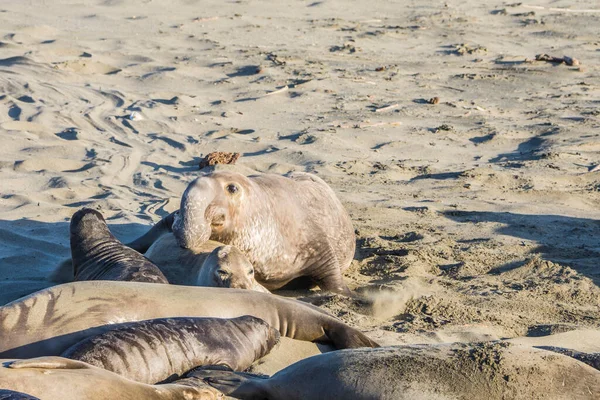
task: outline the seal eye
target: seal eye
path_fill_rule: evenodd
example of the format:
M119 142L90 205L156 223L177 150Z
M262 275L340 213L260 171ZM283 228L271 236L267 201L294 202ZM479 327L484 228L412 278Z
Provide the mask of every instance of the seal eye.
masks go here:
M238 186L232 183L228 185L227 185L226 189L230 194L234 194L238 192L239 190Z

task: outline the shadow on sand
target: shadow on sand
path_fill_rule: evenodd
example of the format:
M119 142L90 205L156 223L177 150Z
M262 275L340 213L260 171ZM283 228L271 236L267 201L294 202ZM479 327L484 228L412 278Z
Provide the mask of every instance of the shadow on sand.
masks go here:
M448 211L443 214L448 218L461 223L472 223L491 222L499 224L495 231L499 234L510 236L533 242L537 245L531 253L539 253L544 259L570 267L593 280L595 284L600 285L600 220L554 215L534 215L505 212L453 211ZM523 263L510 263L494 271L503 272L519 267Z

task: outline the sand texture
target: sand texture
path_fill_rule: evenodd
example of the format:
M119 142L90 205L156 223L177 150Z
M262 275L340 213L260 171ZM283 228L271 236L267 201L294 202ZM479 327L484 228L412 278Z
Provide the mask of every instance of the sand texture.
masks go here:
M522 344L566 347L581 351L600 352L600 66L600 3L590 0L533 0L518 4L498 1L397 1L135 0L43 1L0 1L0 303L52 284L45 279L69 253L68 220L83 205L101 210L114 234L124 242L135 238L166 214L177 209L182 191L199 173L199 163L211 152L240 153L235 165L208 167L282 174L292 171L313 172L330 184L349 211L358 235L355 259L344 278L362 300L308 290L279 292L318 305L386 345L510 339Z

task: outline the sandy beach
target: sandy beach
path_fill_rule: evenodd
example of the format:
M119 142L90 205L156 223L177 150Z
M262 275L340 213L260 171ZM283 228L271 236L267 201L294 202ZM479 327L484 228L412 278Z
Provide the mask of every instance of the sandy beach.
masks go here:
M506 339L523 344L560 346L587 352L600 352L600 4L590 0L534 0L524 3L461 1L231 1L157 0L45 1L0 2L0 297L3 303L52 284L46 277L69 253L68 223L72 213L85 206L101 210L114 234L125 242L136 238L162 217L177 209L183 189L199 174L199 161L212 151L240 152L236 171L284 174L294 170L315 173L332 187L350 213L357 233L357 251L345 280L364 300L312 290L278 292L320 306L385 345Z

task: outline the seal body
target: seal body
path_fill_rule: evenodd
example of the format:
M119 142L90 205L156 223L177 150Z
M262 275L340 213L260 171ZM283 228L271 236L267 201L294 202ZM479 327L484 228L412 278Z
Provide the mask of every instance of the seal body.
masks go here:
M284 177L273 174L264 174L246 177L238 173L221 171L205 174L191 183L183 194L179 212L174 215L173 232L180 246L186 248L198 247L209 239L235 246L243 252L254 266L257 281L270 290L279 288L297 277L309 277L323 289L339 292L349 292L342 278L342 271L348 267L354 255L355 245L355 236L350 217L330 187L318 177L303 173L294 173Z
M214 400L222 398L221 394L216 390L200 383L194 384L188 380L179 384L153 385L138 383L106 370L79 361L56 357L43 357L23 360L0 360L0 388L26 393L33 397L14 397L14 399L29 399L38 398L44 400L53 400L57 399L66 400L101 400L112 399L135 400L141 399L156 400L174 400L178 399L201 400Z
M156 283L168 283L167 279L158 268L138 252L124 245L112 235L102 215L98 212L87 207L76 212L71 219L70 228L70 241L73 269L75 281L90 280L105 280L128 281Z
M156 239L146 252L145 256L158 266L170 282L174 284L200 286L247 289L265 292L269 291L256 281L254 274L254 267L240 250L232 246L225 246L221 243L209 240L196 248L186 249L179 247L173 234L167 232Z
M242 399L292 400L311 399L396 400L429 399L487 399L491 400L544 398L553 399L591 399L600 398L600 372L572 358L537 349L506 343L480 343L472 344L419 345L370 349L357 349L336 351L307 358L289 366L267 379L246 374L222 371L195 370L189 375L209 384L229 396Z
M279 332L260 319L248 315L232 319L204 318L180 318L158 319L125 324L102 334L88 338L70 347L60 356L81 361L109 370L134 381L151 384L177 379L194 367L205 365L220 365L236 371L244 371L256 360L266 355L279 340Z
M228 318L251 315L261 319L279 331L281 335L300 340L330 343L339 348L378 346L373 341L359 331L347 325L317 307L295 300L249 290L181 286L130 282L102 281L85 281L68 283L51 287L10 303L0 308L0 357L11 358L26 358L62 354L67 348L84 339L115 328L116 324L160 318L185 317L205 317Z

